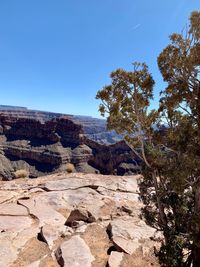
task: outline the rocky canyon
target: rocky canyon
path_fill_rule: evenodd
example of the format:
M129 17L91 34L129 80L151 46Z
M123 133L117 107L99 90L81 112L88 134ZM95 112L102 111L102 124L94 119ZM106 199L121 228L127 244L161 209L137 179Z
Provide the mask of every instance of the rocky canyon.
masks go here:
M120 136L115 133L106 130L106 121L84 116L77 116L54 113L30 110L25 108L4 106L0 106L0 179L5 180L9 180L14 178L14 172L20 169L27 169L31 179L43 175L63 171L67 162L73 163L77 172L93 173L112 174L121 175L138 173L140 170L139 161L131 152L130 148L122 141Z
M139 201L138 186L137 182L141 179L140 170L140 162L132 153L121 137L114 132L106 131L106 121L89 117L68 115L30 110L25 108L17 107L0 106L0 267L131 267L142 267L159 266L155 253L159 246L160 235L140 218L140 212L143 204ZM14 179L16 170L28 170L29 178ZM73 173L67 173L65 168L67 163L72 163L76 169Z

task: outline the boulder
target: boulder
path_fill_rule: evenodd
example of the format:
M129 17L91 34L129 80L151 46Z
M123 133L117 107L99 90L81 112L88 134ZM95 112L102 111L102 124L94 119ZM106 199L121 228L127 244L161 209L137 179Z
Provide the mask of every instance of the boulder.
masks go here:
M70 226L72 227L74 222L79 221L83 221L89 223L95 222L95 219L90 212L84 209L76 209L72 211L67 219L66 223L65 224L65 225Z

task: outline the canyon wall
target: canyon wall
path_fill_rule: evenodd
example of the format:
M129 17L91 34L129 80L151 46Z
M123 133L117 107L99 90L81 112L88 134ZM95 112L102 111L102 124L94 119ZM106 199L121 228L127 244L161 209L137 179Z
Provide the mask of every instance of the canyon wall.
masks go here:
M96 134L99 135L105 131L105 124L102 120L85 117L34 111L27 111L24 109L7 110L0 109L0 179L7 180L14 178L14 171L21 169L25 169L29 171L31 178L46 174L65 170L66 163L70 162L74 164L76 171L90 173L115 174L119 175L130 174L139 172L139 161L132 155L129 147L122 141L110 145L97 142L93 140L89 137Z

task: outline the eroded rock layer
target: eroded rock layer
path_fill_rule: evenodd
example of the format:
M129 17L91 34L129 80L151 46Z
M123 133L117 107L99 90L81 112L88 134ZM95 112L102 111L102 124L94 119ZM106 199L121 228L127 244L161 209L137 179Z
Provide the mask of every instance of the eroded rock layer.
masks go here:
M14 178L14 174L16 170L25 169L30 173L30 177L36 177L50 173L64 170L66 163L70 162L74 164L76 171L90 173L114 174L121 175L135 173L139 172L138 160L134 159L128 146L122 141L111 145L101 144L90 139L86 130L86 125L89 127L85 120L84 125L82 125L79 120L71 116L62 116L58 114L53 117L52 113L46 113L22 110L9 111L9 110L1 111L0 118L0 179L6 180Z
M22 118L26 118L30 119L37 120L43 123L50 120L58 118L67 118L77 124L81 125L84 131L84 133L88 138L103 144L110 144L115 143L122 140L121 136L117 134L113 131L108 131L106 128L106 121L102 119L95 118L88 116L71 115L69 114L56 113L44 111L33 110L23 107L12 106L0 105L0 114L3 114L9 117Z

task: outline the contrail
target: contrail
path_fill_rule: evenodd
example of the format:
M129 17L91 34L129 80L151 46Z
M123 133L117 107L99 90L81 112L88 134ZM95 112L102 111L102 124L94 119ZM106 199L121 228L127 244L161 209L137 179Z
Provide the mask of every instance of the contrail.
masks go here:
M131 30L131 31L135 30L141 26L141 24L137 24L129 30Z

